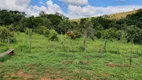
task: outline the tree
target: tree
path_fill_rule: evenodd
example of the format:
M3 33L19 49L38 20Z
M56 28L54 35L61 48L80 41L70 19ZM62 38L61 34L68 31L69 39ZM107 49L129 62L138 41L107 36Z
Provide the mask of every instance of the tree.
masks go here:
M81 27L82 30L80 31L83 31L83 38L84 36L83 43L83 50L86 51L86 40L89 36L92 40L94 40L93 36L94 38L94 31L92 22L87 19L81 19L80 25L82 28Z
M68 20L63 20L58 26L57 32L60 33L62 32L64 34L69 31L73 31L74 27L75 29L75 24L72 22Z
M142 42L142 29L135 27L137 26L130 25L132 26L128 26L126 29L126 37L128 41L129 42L138 43Z
M6 42L4 41L8 40L8 44L11 43L9 42L15 40L14 33L5 27L0 26L0 41Z
M51 29L53 30L50 30L48 37L49 40L54 41L58 41L58 34L55 30Z

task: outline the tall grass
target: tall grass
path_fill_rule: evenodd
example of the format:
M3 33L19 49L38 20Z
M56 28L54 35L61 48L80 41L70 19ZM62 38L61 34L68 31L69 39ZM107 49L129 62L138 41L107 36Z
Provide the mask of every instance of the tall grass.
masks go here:
M103 53L102 52L100 56L99 49L104 47L104 39L95 39L95 41L90 40L92 39L87 39L86 44L86 52L84 52L81 48L81 47L83 43L83 38L80 38L73 40L69 38L64 37L63 35L59 35L59 41L52 41L50 42L47 38L42 35L37 34L33 33L31 44L32 42L31 50L29 50L28 45L28 35L27 35L23 33L18 34L20 35L16 35L16 38L17 42L13 43L8 46L7 47L7 43L0 43L0 52L3 52L7 50L12 48L15 49L15 55L11 57L7 57L1 61L0 62L0 80L2 79L6 80L17 79L22 79L25 77L18 75L18 71L22 71L24 75L30 75L33 77L30 79L41 79L42 77L56 79L60 78L77 80L85 79L88 80L96 80L96 79L100 80L104 79L113 80L118 80L135 79L137 80L142 79L141 73L142 69L142 45L134 45L133 50L132 56L133 60L131 65L132 67L124 67L118 66L112 67L105 65L111 63L117 65L129 64L129 55L131 51L132 45L132 43L126 43L119 41L115 40L109 41L108 39L106 47L107 51ZM12 76L11 77L12 74L16 74Z

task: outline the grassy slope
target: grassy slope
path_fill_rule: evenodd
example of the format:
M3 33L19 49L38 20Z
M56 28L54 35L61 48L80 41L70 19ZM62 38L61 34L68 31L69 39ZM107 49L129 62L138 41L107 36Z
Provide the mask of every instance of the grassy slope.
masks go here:
M137 12L137 10L133 10L133 11L126 12L113 14L109 15L108 16L109 19L114 19L118 20L119 19L124 18L128 15L133 14Z
M32 45L32 49L30 52L28 49L28 36L23 33L20 33L17 37L17 43L13 44L11 44L7 48L7 45L3 43L0 43L0 52L2 52L9 48L14 48L15 50L15 55L11 57L6 57L5 59L1 59L0 66L0 80L16 80L29 79L33 80L37 79L40 80L49 79L64 80L68 79L75 80L96 80L94 79L103 80L101 79L117 80L138 79L136 80L142 79L142 75L141 77L142 71L142 54L141 45L134 45L134 54L132 54L133 59L132 66L133 67L111 67L105 65L110 62L114 64L129 64L129 56L131 47L131 43L128 44L116 41L108 41L107 49L108 53L98 53L99 47L103 47L104 41L102 40L95 40L94 42L88 39L87 42L87 52L82 52L80 48L82 41L82 39L78 39L74 41L75 40L66 39L62 36L60 36L60 40L64 40L63 44L62 46L61 41L57 42L52 42L50 43L46 37L40 35L34 34L33 37ZM121 54L116 54L118 52Z
M135 10L131 11L125 12L113 14L108 15L108 17L106 18L110 19L114 19L119 20L117 19L125 18L127 15L136 13L137 11L138 10ZM79 19L74 19L72 21L80 22L79 21L81 20Z

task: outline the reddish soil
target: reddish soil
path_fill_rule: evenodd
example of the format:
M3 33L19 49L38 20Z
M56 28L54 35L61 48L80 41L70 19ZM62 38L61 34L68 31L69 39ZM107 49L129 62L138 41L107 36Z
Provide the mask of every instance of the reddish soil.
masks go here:
M105 64L107 65L105 66L114 67L129 67L129 65L127 64L114 64L110 62Z
M3 62L0 62L0 65L3 65Z
M61 62L63 63L61 64L73 64L75 62L71 60L65 60Z
M44 77L39 80L66 80L62 78L50 79L52 78L46 78Z
M87 61L80 61L79 64L81 64L86 65L90 63Z
M84 78L80 79L83 80L87 80Z
M22 77L26 80L33 77L31 76L33 75L30 75L26 73L25 73L22 71L18 71L17 74L19 77Z
M129 80L136 80L134 79L126 79Z
M117 65L110 62L111 63L107 63L106 66L113 67L117 67Z
M119 64L118 67L129 67L129 65L127 64Z
M17 76L12 72L10 76L12 77Z
M39 79L42 80L51 80L53 79L42 77L44 78Z

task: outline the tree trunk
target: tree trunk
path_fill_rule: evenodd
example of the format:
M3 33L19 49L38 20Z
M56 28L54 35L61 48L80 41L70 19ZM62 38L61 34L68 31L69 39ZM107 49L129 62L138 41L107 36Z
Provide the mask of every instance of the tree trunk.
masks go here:
M11 49L7 51L1 54L0 53L0 58L2 58L7 55L10 54L10 55L14 55L14 49Z

